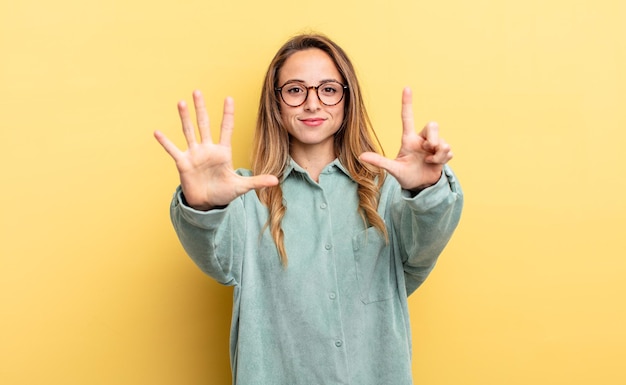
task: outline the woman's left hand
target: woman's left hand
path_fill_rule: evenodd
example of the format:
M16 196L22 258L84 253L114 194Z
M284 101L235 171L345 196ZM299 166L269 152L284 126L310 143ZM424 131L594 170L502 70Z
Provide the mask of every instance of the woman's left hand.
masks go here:
M402 120L403 130L401 147L395 160L388 159L374 152L366 152L360 155L360 160L384 169L396 178L403 189L417 192L437 183L441 176L443 167L453 156L450 145L440 138L438 124L433 121L427 124L420 133L415 133L412 106L412 91L408 87L403 90L402 99Z

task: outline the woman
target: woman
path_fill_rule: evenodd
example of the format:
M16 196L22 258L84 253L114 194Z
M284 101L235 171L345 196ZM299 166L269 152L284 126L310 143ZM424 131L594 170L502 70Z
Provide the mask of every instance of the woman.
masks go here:
M438 136L438 126L431 122L419 133L414 132L411 90L405 89L402 96L402 146L395 161L379 156L352 64L343 50L328 38L318 35L298 35L287 42L278 52L268 68L262 92L255 137L253 171L232 169L230 142L234 123L233 99L226 98L219 144L212 144L208 120L201 92L192 93L201 141L197 141L186 103L180 101L178 108L189 149L181 151L159 131L154 136L175 161L182 181L170 206L173 225L185 250L202 270L222 284L235 286L231 335L231 362L234 384L411 384L411 342L407 298L426 278L459 222L463 199L460 187L446 163L453 157L449 145Z

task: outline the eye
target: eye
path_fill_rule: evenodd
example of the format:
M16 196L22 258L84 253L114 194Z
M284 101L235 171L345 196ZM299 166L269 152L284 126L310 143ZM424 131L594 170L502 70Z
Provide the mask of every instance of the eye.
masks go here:
M297 95L301 93L305 93L306 92L304 87L300 85L296 84L289 84L282 87L289 94L293 95Z
M340 92L340 88L341 88L339 84L331 83L327 83L320 86L320 91L325 95L333 95L339 92Z

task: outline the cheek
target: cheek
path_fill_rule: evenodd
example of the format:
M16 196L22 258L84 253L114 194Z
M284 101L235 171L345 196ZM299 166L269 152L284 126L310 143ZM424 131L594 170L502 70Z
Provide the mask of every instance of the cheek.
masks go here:
M281 102L278 107L278 109L282 121L286 121L290 119L294 114L294 108L286 105L281 101Z
M281 119L282 124L285 130L289 132L293 131L292 130L294 114L287 111L285 109L281 109L280 117Z
M284 109L281 109L280 114L281 120L284 122L288 122L291 116L293 115L289 113L289 112Z
M343 106L342 106L333 111L332 113L334 117L335 120L341 123L344 121L345 115L345 110Z

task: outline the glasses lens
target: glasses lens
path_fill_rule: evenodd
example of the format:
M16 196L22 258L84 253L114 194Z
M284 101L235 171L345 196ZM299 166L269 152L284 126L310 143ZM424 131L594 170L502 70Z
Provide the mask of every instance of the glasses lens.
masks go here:
M294 106L298 106L302 104L305 100L307 95L307 90L305 86L301 84L295 83L288 83L283 86L281 91L281 95L284 101L287 105Z
M336 82L329 82L323 84L318 87L318 96L323 104L330 105L336 105L342 100L343 96L344 89L342 85Z

